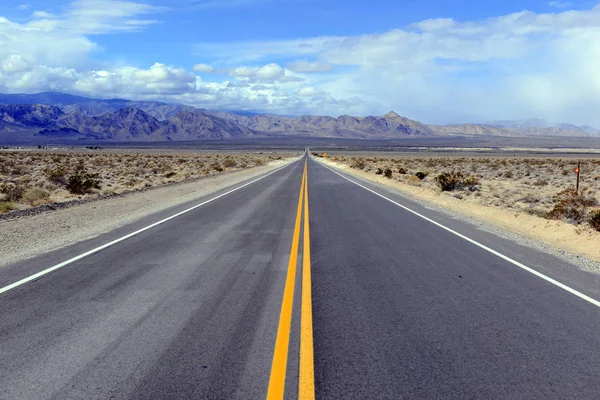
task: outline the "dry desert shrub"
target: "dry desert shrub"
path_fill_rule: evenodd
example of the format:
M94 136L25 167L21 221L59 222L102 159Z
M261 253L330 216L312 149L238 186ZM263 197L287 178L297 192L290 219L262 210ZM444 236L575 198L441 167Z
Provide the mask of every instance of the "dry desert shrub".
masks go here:
M580 224L586 219L589 208L597 205L597 200L590 196L584 191L578 192L573 189L567 189L560 192L553 197L555 204L551 211L547 214L547 218L552 219L562 219L574 224Z
M195 179L208 175L219 174L229 170L263 165L267 162L286 157L278 154L244 153L215 154L187 151L173 153L171 150L142 152L138 151L126 152L119 150L76 150L54 150L0 151L0 201L4 203L3 210L22 209L49 202L63 202L77 198L92 197L104 194L119 193Z
M16 210L17 208L15 204L11 202L5 201L0 201L0 213L5 213L9 211Z
M5 200L9 202L19 202L22 198L25 191L24 187L18 184L12 183L2 183L0 186L0 191L4 196Z
M597 231L600 231L600 210L596 210L590 214L589 221L590 226Z
M422 181L418 176L414 175L413 175L408 178L407 182L412 185L421 185Z
M351 168L357 169L364 170L367 164L365 160L361 158L358 158L354 160L354 161L351 165L350 164Z
M414 156L348 156L332 155L340 162L365 173L385 175L386 168L393 170L390 180L414 185L455 197L457 192L461 201L502 208L544 217L549 215L576 223L576 221L587 221L588 215L564 217L578 200L556 199L558 194L575 187L575 169L578 161L572 158L512 157L508 158L492 156L463 157L431 156L424 157ZM582 169L581 182L587 197L594 200L595 204L600 203L600 159L582 160ZM427 179L427 173L431 174L434 179ZM407 174L409 169L414 175ZM588 207L588 212L595 207Z
M28 204L34 206L46 203L50 197L50 193L44 189L37 187L27 189L23 194L22 200Z

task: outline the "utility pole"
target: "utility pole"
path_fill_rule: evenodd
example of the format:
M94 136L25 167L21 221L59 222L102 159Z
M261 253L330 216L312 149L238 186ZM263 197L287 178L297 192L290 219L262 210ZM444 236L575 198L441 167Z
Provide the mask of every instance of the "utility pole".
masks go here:
M580 167L581 163L579 160L578 163L576 170L577 177L576 184L576 193L577 195L579 191L580 173L581 169Z

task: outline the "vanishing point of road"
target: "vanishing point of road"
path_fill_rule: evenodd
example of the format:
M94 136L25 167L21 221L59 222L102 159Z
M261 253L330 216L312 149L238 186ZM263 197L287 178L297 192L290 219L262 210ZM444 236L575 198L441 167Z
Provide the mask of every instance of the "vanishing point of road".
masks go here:
M338 173L307 156L282 168L188 204L156 214L112 232L0 269L0 399L331 399L600 399L600 278L552 256L411 201L380 186Z

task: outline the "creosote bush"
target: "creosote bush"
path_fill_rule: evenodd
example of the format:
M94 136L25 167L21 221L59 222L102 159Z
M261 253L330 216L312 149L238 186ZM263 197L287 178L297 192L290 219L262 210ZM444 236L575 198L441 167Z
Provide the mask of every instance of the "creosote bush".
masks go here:
M589 219L589 223L592 227L594 229L598 231L600 231L600 210L595 210L597 211L592 212Z
M434 179L442 191L448 191L459 190L464 187L464 178L463 174L459 171L454 171L450 172L443 172Z
M363 170L366 166L366 162L365 160L361 158L357 158L351 166L351 168Z
M214 163L212 166L213 169L218 172L221 172L225 169L218 163Z
M382 175L384 171L383 170L382 168L377 168L376 174L378 175Z
M46 178L51 182L58 185L65 185L67 181L66 175L67 173L67 168L60 165L53 168L46 169L45 174Z
M11 183L2 183L0 186L0 193L3 193L6 201L11 202L17 202L21 200L25 191L25 188L17 184Z
M233 168L237 166L237 162L234 159L230 158L226 158L223 162L223 166L226 168Z
M79 194L81 195L91 193L93 189L100 189L100 185L99 174L94 174L85 172L81 170L70 176L66 185L66 189L73 194Z
M422 180L429 174L422 172L418 172L413 175L417 177L421 180Z
M390 168L386 168L384 171L384 176L387 178L392 178L392 170Z
M12 210L15 210L16 208L15 204L11 202L5 201L0 201L0 213L5 213Z
M553 196L552 200L555 204L551 211L547 215L547 219L563 219L574 224L579 224L586 219L588 208L596 205L597 203L595 199L587 195L583 189L579 194L573 189L566 189Z

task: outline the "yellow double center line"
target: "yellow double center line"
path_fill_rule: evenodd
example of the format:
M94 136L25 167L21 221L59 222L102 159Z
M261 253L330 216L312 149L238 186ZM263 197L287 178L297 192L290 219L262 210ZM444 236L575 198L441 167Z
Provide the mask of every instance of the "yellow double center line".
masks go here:
M304 201L304 212L302 282L299 367L298 398L302 400L311 400L315 398L314 381L313 339L311 279L310 262L310 244L308 194L308 181L307 164L305 160L295 225L281 310L267 396L267 400L279 400L284 398L285 384L291 327L295 281L297 266L297 259L300 237L300 229L302 217L302 205Z

